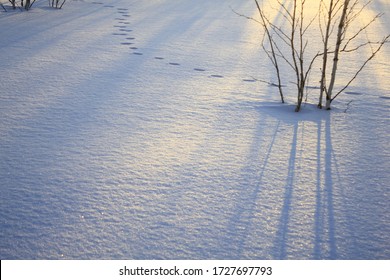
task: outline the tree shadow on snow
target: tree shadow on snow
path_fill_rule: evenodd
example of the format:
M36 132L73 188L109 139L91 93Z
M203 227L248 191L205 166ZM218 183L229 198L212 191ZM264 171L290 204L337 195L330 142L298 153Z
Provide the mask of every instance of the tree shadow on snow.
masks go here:
M266 230L253 228L259 216L266 223L271 218L268 213L259 213L259 202L263 197L262 193L265 179L269 183L273 175L268 173L273 163L271 159L281 150L277 142L282 137L286 137L281 128L293 129L291 136L287 133L290 138L291 147L284 147L289 151L287 167L283 189L279 191L282 196L280 205L272 204L276 208L280 209L279 217L274 223L274 233L273 244L256 244L260 248L270 247L261 251L257 257L261 258L278 259L333 259L337 258L335 231L332 172L334 172L333 155L333 148L331 136L331 112L319 111L313 104L299 113L294 113L294 105L285 105L268 102L261 102L254 106L259 115L259 120L254 134L260 135L271 125L273 131L269 135L267 143L263 143L265 137L255 137L248 156L257 158L248 160L248 170L254 161L258 160L258 155L262 154L261 168L256 170L256 183L251 182L244 188L240 192L233 215L230 220L228 240L236 243L230 246L233 250L236 258L245 258L249 256L246 248L248 239L253 233L258 240L262 240L252 231L259 230L261 234L269 235L272 227L269 223ZM291 233L292 219L299 194L296 190L300 183L297 179L302 160L301 147L305 149L304 140L309 136L311 141L316 138L316 152L314 150L316 166L315 182L307 182L311 186L315 185L315 197L311 197L315 204L315 209L309 209L314 215L312 226L307 228L314 240L299 240L305 238ZM307 123L313 126L318 135L304 135L305 138L298 137ZM311 248L300 249L303 255L296 254L298 243L310 244ZM283 185L276 185L271 188L279 188Z
M335 259L337 255L335 235L333 192L332 165L333 149L331 134L331 123L330 112L322 111L318 111L314 105L309 105L309 108L303 108L303 112L297 113L292 111L293 106L287 106L291 112L284 121L293 126L293 132L288 167L288 172L285 185L283 202L274 243L273 258L276 259L301 258L320 259ZM295 200L293 199L294 193L294 187L298 182L295 180L298 175L297 162L302 160L297 150L300 145L305 149L298 136L301 126L308 122L314 123L317 128L316 159L317 164L316 169L316 190L314 224L314 246L312 256L300 256L289 254L289 249L293 249L295 236L291 238L289 227ZM279 119L283 113L272 108L264 111ZM303 137L315 137L310 134Z
M313 258L318 259L326 258L329 259L337 259L337 253L335 235L334 204L333 201L333 181L332 177L333 171L333 147L331 133L331 123L330 118L328 115L324 122L317 122L318 129L317 146L317 176L316 201L315 224L315 241L313 253ZM325 141L325 152L323 155L322 141ZM324 174L324 184L321 184L321 178ZM325 134L323 137L323 126L325 126Z
M270 142L269 142L265 148L261 151L262 145L260 138L255 138L251 146L249 154L256 158L260 151L264 153L264 158L261 163L262 167L259 174L254 174L249 177L256 177L256 182L255 183L247 176L243 176L243 182L241 186L241 190L237 199L236 206L228 226L228 235L223 246L224 247L228 247L231 255L235 258L245 258L246 252L246 243L248 238L251 234L251 228L255 218L256 204L261 194L262 182L269 164L269 159L275 144L279 128L281 122L279 120L273 130ZM243 173L247 174L253 171L251 163L256 159L250 158L248 161L248 166L244 167ZM255 133L257 135L264 130L266 123L262 123L257 125Z

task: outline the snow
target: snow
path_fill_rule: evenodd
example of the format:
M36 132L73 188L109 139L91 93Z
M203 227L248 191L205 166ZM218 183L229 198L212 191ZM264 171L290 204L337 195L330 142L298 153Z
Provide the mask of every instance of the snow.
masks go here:
M287 104L280 104L277 89L255 79L274 81L272 67L259 46L261 35L258 24L238 16L232 10L256 17L254 1L228 0L166 0L138 1L132 0L68 1L61 10L47 8L47 1L37 1L29 12L12 11L0 13L0 259L390 259L390 206L389 202L390 160L389 128L390 86L390 51L387 45L348 91L334 102L332 111L321 111L314 107L317 96L316 89L310 91L308 102L300 113L294 113L295 89L290 83L286 88ZM390 12L389 1L379 0L372 3L373 12ZM379 35L390 32L387 14L375 30ZM347 79L347 73L340 72L340 81Z

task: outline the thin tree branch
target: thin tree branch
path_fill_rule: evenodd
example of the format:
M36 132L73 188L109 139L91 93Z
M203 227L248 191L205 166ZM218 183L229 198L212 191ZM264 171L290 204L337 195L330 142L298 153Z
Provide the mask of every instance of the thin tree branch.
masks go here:
M349 38L342 49L342 51L346 51L345 50L350 43L359 36L360 33L364 31L373 23L379 18L383 16L383 13L380 13L371 19L371 21L364 26L359 29L353 36Z
M382 41L380 45L378 47L370 56L362 65L349 82L331 99L331 102L344 91L348 88L351 83L355 80L360 73L366 66L376 55L381 49L385 44L390 42L390 35L387 35Z

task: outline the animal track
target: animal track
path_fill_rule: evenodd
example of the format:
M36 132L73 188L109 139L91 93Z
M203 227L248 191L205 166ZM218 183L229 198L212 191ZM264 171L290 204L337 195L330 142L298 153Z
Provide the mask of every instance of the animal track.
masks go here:
M117 13L121 15L115 18L118 24L113 25L118 31L111 34L118 36L122 36L129 35L128 33L134 30L127 28L131 23L126 19L131 16L127 13L128 9L126 8L117 8ZM135 37L126 37L127 42L120 42L120 45L129 46L129 50L133 50L132 54L138 56L144 55L144 52L136 51L139 49L135 46L130 46L135 44L133 42L128 42L135 40ZM253 83L257 81L255 78L245 78L240 81L248 83ZM206 76L209 78L217 78L221 79L225 76L218 74L213 74ZM206 72L210 70L202 68L197 67L192 69L193 71L200 72ZM177 62L167 62L167 65L176 66L180 66L181 64ZM153 58L156 60L165 60L165 58L161 56L154 56ZM361 93L346 92L349 94L359 94ZM379 98L390 99L390 97L383 97L385 96Z

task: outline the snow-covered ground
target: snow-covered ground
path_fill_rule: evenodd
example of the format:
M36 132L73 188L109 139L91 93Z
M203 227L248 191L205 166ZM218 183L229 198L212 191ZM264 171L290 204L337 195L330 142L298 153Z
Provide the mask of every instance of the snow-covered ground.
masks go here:
M335 100L332 112L315 109L317 91L313 90L302 112L294 113L295 89L290 83L286 89L288 105L280 105L277 89L253 79L274 80L272 67L260 47L260 28L256 23L237 16L232 10L256 17L255 3L250 0L151 0L147 1L125 0L68 1L60 11L49 8L46 0L37 0L30 12L11 11L0 14L0 259L390 259L390 143L389 139L390 111L390 51L387 45L344 95ZM379 34L390 33L390 2L385 0L376 0L367 13L386 12L376 30Z

